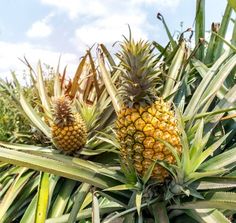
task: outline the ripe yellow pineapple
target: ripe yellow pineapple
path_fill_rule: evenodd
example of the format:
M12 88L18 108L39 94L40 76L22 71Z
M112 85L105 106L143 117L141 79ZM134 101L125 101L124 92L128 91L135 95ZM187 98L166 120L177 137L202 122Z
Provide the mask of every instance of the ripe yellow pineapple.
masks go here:
M121 68L122 74L121 78L122 84L120 92L123 100L123 105L118 114L118 117L116 122L117 130L117 135L121 148L121 156L122 162L126 165L133 165L137 173L142 176L152 163L155 160L165 161L171 164L176 162L174 157L168 148L159 139L163 140L171 144L177 151L179 155L182 149L175 116L170 103L164 102L162 98L158 98L155 91L157 69L156 64L150 43L142 41L135 42L132 38L126 39L121 46L123 50L117 55L121 61ZM152 173L152 178L162 182L169 174L163 167L156 163Z
M84 122L79 114L74 114L72 111L71 104L71 100L66 96L62 96L55 99L54 102L53 114L54 118L51 128L53 142L57 149L61 150L62 151L67 154L71 154L79 150L85 145L87 138L87 130Z

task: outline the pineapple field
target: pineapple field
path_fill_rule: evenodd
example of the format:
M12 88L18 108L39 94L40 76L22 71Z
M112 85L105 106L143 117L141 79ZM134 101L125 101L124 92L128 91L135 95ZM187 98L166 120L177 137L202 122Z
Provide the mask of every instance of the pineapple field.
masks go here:
M212 23L212 27L205 27L205 0L196 0L195 19L194 29L186 29L173 38L163 14L157 13L157 21L163 25L163 35L168 35L168 43L164 46L154 40L136 39L131 25L127 27L128 35L121 38L117 37L116 53L100 42L87 50L82 57L75 73L71 76L60 65L60 58L56 68L49 69L39 61L36 67L32 66L27 58L20 59L25 65L29 84L22 84L15 72L11 72L12 81L0 78L0 223L184 223L236 223L236 27L235 16L236 6L233 0L227 2L220 24ZM230 34L230 41L225 37Z

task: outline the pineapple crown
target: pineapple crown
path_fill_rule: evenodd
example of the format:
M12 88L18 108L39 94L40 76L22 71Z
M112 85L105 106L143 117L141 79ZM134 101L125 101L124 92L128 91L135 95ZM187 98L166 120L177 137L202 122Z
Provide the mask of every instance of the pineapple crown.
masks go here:
M122 95L124 104L129 107L139 104L143 106L147 104L150 104L157 99L155 88L157 81L157 75L158 70L156 68L157 60L155 60L155 54L154 56L152 45L148 41L140 40L135 42L130 35L129 39L125 38L124 42L120 45L122 49L117 55L121 62L121 67L120 69L122 73L121 78L122 86L119 93Z
M55 98L53 102L53 106L54 122L57 125L61 127L65 126L73 122L74 122L74 116L72 112L72 108L71 103L72 103L69 97L67 96L61 96L56 98Z

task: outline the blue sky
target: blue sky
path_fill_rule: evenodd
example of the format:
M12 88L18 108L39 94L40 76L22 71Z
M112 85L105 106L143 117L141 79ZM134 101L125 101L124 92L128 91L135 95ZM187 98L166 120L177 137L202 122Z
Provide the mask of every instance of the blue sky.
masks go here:
M1 0L0 15L0 75L5 76L9 74L11 70L16 70L19 74L26 67L16 58L26 56L34 67L39 59L44 63L56 66L57 61L60 54L62 55L62 67L68 64L69 72L74 72L81 56L85 53L86 48L97 42L103 42L111 49L114 42L122 39L122 34L128 34L127 24L130 24L134 36L158 41L159 42L165 44L167 40L166 34L162 26L161 22L156 19L157 12L162 13L169 27L172 32L181 30L180 24L183 20L183 30L190 27L193 28L193 24L195 11L195 0L107 0L16 0ZM211 22L220 22L227 2L226 0L206 0L206 27L210 30Z

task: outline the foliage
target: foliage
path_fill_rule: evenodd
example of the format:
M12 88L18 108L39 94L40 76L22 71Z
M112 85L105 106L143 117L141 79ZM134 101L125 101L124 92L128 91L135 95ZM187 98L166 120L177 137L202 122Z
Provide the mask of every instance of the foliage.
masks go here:
M121 104L117 91L120 81L119 77L120 73L119 66L103 44L99 45L96 57L92 56L92 48L82 57L75 74L71 80L66 78L66 69L60 74L59 67L51 72L51 79L45 80L40 62L35 72L26 59L24 61L29 69L31 84L29 89L21 85L13 73L14 82L10 84L5 81L0 82L1 91L7 98L3 105L14 103L17 109L1 110L3 114L19 114L23 121L27 118L29 124L25 125L25 121L20 122L20 131L26 131L28 138L17 135L16 140L10 141L6 133L0 143L0 200L0 222L44 222L48 223L65 222L112 222L116 220L127 222L202 222L229 223L236 211L235 198L236 128L235 118L236 102L236 90L235 71L236 63L235 44L236 24L235 24L231 43L224 40L232 11L228 4L219 30L213 30L208 42L202 40L204 17L204 1L197 1L197 16L196 21L195 46L192 50L186 35L190 30L181 34L177 40L173 38L162 15L158 13L158 19L162 21L171 42L165 47L154 41L153 45L161 72L159 74L162 84L156 86L156 91L174 104L178 119L183 149L182 157L177 155L171 145L163 141L176 158L176 166L155 160L169 171L172 177L163 184L158 184L149 179L154 165L153 164L141 180L132 169L122 169L119 160L119 145L115 137L114 121ZM50 125L52 97L66 93L73 99L77 109L85 119L89 129L89 141L77 157L67 156L59 153L54 147L51 141ZM16 118L11 118L8 131L14 131ZM225 49L225 41L230 48ZM28 93L30 89L34 89L34 93Z

